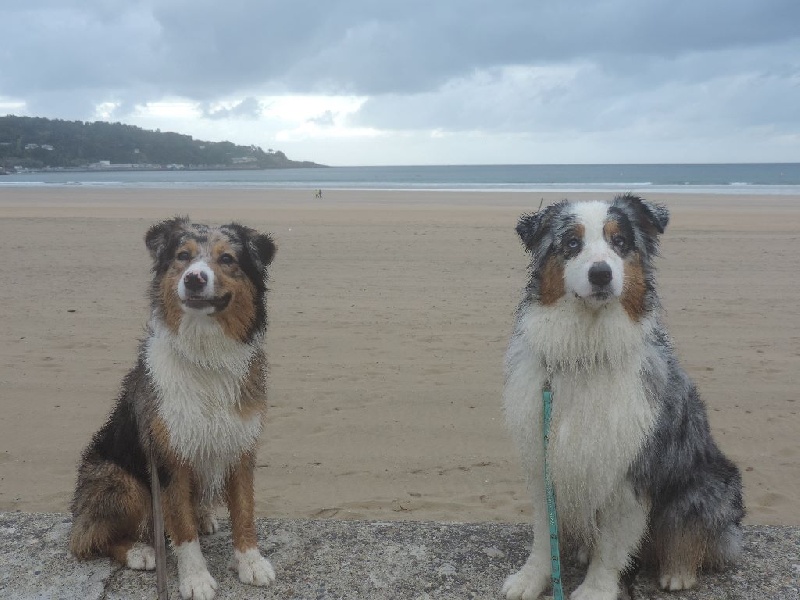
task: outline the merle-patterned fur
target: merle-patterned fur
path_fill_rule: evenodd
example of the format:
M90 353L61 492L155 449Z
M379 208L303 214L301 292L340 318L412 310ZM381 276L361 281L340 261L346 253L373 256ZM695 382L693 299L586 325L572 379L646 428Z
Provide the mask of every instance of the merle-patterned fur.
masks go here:
M562 200L537 212L523 215L519 220L515 230L532 257L529 267L529 278L523 303L539 301L543 265L552 255L557 254L568 260L572 253L565 243L576 224L574 217L569 214L570 201ZM655 269L652 259L658 256L659 246L658 235L664 232L669 220L669 212L665 207L645 201L631 194L625 194L615 198L609 209L609 214L616 217L622 228L628 243L627 251L638 251L645 274L646 293L645 298L645 308L649 313L661 307L655 287Z
M267 321L265 298L267 290L266 269L275 254L276 248L270 236L265 234L259 234L252 229L234 222L218 228L229 237L232 242L241 246L244 250L238 258L239 265L254 285L257 293L256 314L248 333L247 342L252 342L255 336L266 331ZM177 217L152 225L145 237L145 242L153 260L152 270L154 274L150 289L151 307L153 311L161 311L159 293L160 279L168 269L176 249L188 239L194 239L200 243L207 242L210 229L207 225L192 222L186 217Z
M151 427L156 417L157 395L146 364L146 340L153 334L151 319L146 337L140 342L136 366L123 379L118 397L110 416L82 453L76 487L71 506L75 521L73 528L73 550L81 559L97 554L100 546L92 547L90 536L85 535L85 543L79 537L90 528L89 521L122 519L130 490L122 488L113 473L125 473L150 491L149 451L155 451L159 480L162 487L169 486L171 475L163 460L164 449L153 443ZM244 342L259 347L267 328L266 305L266 291L267 267L275 254L275 245L270 237L236 223L219 228L243 249L236 260L256 289L256 313ZM188 217L177 217L152 226L145 236L145 242L153 260L150 293L153 320L160 321L162 311L159 289L160 282L167 270L177 248L189 237L204 241L210 229L204 225L191 223ZM141 540L148 540L147 523L142 522Z
M741 547L741 521L745 514L740 471L720 450L712 437L705 407L695 386L677 360L672 343L661 319L661 306L656 288L653 260L659 253L659 234L664 232L669 220L668 209L627 193L610 203L607 215L618 223L625 242L620 251L623 257L630 252L637 252L645 282L644 313L630 318L643 324L645 358L641 377L645 390L645 397L655 410L655 422L626 476L635 494L649 502L648 528L638 556L648 561L668 562L676 546L670 546L686 532L699 543L703 565L718 566L735 559ZM512 345L523 335L525 315L547 309L540 300L543 284L547 276L546 266L554 260L563 265L577 252L567 246L578 224L566 200L520 218L516 230L531 257L528 282L517 310L517 320ZM517 597L526 567L505 584L510 597Z
M718 448L711 435L705 407L695 386L677 360L669 335L660 320L660 302L656 291L653 258L658 255L659 244L658 235L664 232L669 220L668 209L630 194L614 198L608 213L618 219L631 243L630 248L639 251L645 275L647 313L658 322L646 344L655 350L658 360L648 364L643 379L649 387L648 397L659 404L659 415L653 433L629 473L636 491L652 499L651 528L656 535L661 528L685 527L688 522L708 531L709 540L736 534L744 513L739 470ZM564 200L536 213L523 216L517 226L517 232L532 256L526 301L537 302L540 283L541 266L552 253L562 252L569 259L569 252L562 243L576 223L567 213L569 202Z
M660 411L652 434L630 471L630 477L637 492L652 499L650 526L653 538L657 539L678 528L690 528L705 532L706 539L719 548L718 563L732 560L740 535L740 525L745 513L742 495L741 475L736 465L721 452L712 437L705 407L696 387L678 362L671 341L663 327L658 327L647 342L655 350L659 360L647 364L643 378L649 388L648 397L658 401Z
M130 401L141 391L140 386L149 386L144 359L144 341L139 348L137 366L123 379L120 395L114 410L105 424L94 436L92 442L84 451L82 463L96 459L111 460L122 467L149 488L149 472L142 444L144 440L140 440L137 415ZM265 296L266 292L266 267L271 261L275 251L274 243L268 235L259 235L251 229L236 223L232 223L221 228L234 241L240 243L245 250L239 258L239 263L258 291L257 313L249 332L247 341L251 342L256 335L265 333L267 325ZM145 242L153 259L152 270L154 274L150 289L151 307L154 312L160 310L158 289L160 277L166 272L176 249L190 236L202 242L207 240L209 228L205 225L191 223L188 217L177 217L152 226L145 236ZM168 483L169 474L165 471L161 473L163 486ZM146 395L153 396L153 392L148 390Z

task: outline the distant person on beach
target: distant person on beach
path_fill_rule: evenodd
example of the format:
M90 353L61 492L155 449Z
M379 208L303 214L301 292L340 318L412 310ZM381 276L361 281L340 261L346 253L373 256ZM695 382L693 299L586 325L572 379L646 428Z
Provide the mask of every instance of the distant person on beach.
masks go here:
M315 193L315 198L322 199L322 191L321 189L317 189Z

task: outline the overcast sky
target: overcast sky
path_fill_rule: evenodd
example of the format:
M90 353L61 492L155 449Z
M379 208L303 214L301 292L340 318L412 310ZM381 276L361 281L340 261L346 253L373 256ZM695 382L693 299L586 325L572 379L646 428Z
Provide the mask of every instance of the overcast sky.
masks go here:
M203 140L225 140L283 150L289 157L337 165L404 164L676 162L800 162L800 0L256 0L10 0L2 4L3 40L0 44L0 113L78 120L108 120L188 134Z

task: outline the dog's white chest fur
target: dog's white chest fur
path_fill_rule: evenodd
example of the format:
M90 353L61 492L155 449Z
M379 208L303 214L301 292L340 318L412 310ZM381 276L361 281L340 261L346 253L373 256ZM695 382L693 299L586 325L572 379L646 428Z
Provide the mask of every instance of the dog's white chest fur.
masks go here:
M639 361L632 360L612 369L599 367L584 373L559 373L551 377L553 396L553 416L549 450L547 458L563 517L581 530L593 529L594 514L618 492L655 421L655 413L646 397L641 379L641 365Z
M521 444L541 444L541 387L549 380L553 393L553 413L548 461L557 496L561 520L577 533L591 531L596 513L622 489L621 485L655 423L656 410L647 397L643 380L644 336L647 323L633 323L619 305L610 306L605 312L595 313L583 309L579 302L567 300L553 307L532 306L520 320L507 356L506 410L510 425Z
M229 340L222 335L216 342L230 345L221 352L207 353L215 346L204 336L214 331L182 331L178 337L154 325L154 334L148 340L146 350L146 363L158 396L158 414L169 432L171 447L181 459L190 464L197 477L204 498L213 498L221 491L228 473L244 452L254 447L262 430L261 414L244 419L237 409L241 396L241 386L249 370L252 356L252 347Z

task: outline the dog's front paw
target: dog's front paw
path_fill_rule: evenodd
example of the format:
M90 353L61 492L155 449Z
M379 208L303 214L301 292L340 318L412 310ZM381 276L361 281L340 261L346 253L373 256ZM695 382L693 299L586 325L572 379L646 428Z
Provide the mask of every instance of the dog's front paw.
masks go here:
M530 567L526 565L516 573L507 577L502 588L502 592L508 600L534 600L538 599L548 584L549 580L549 574Z
M570 596L570 600L617 600L619 592L618 586L600 586L588 584L584 581Z
M216 581L207 570L199 570L186 573L180 577L179 586L179 590L181 595L184 600L213 600L218 585Z
M214 596L218 584L208 571L205 560L202 554L199 542L195 539L190 541L175 545L173 549L178 563L179 590L183 599L204 600L211 600Z
M242 552L235 550L231 568L238 573L240 581L246 584L258 586L266 586L272 583L275 579L275 572L269 560L262 556L257 548L252 548Z
M127 552L126 557L126 563L128 568L136 570L151 570L155 569L155 551L153 547L137 541Z

